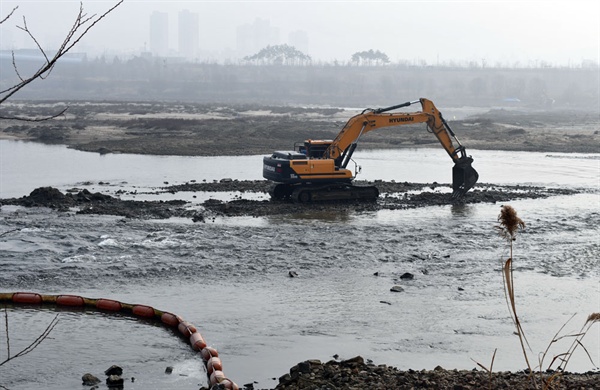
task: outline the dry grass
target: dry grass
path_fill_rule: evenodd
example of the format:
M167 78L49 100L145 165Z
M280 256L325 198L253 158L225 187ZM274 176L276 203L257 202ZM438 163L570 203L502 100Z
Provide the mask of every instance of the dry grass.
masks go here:
M594 313L590 314L578 333L561 335L566 323L556 333L544 352L540 354L537 367L532 368L529 356L531 350L517 313L515 294L514 273L513 275L514 244L519 230L525 229L526 224L517 214L516 210L508 205L504 205L498 217L499 226L496 226L502 238L506 240L510 251L509 257L503 262L503 278L506 301L520 342L522 352L530 374L528 378L535 389L552 389L558 386L562 373L566 371L569 362L575 351L579 348L583 349L592 363L592 358L582 342L585 336L593 325L600 322L600 313ZM555 355L546 368L544 365L551 346L564 339L572 339L571 344L565 352ZM485 370L491 373L492 366Z

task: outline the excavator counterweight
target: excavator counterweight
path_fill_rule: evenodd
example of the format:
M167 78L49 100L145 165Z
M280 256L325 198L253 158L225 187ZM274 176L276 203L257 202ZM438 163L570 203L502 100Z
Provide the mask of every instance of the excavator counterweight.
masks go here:
M429 131L434 134L455 164L452 170L453 198L460 198L475 185L478 179L478 174L472 166L473 159L466 152L441 114L429 99L421 99L379 109L366 109L361 113L350 118L334 140L307 140L297 145L294 151L279 151L263 158L263 177L275 183L271 191L271 198L276 199L290 199L294 201L306 203L311 201L352 199L375 200L380 194L375 186L361 186L351 183L357 173L346 169L362 135L374 130L384 127L400 126L417 123L426 123ZM408 113L391 111L420 102L423 111Z

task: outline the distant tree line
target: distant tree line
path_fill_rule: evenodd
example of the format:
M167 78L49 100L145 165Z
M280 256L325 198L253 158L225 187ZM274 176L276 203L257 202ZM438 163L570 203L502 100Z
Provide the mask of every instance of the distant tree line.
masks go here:
M245 61L261 65L305 65L311 63L311 57L296 49L295 47L284 44L283 45L267 46L254 55L244 57Z
M342 65L354 66L377 66L390 65L412 67L428 67L471 68L533 69L542 68L555 68L560 69L566 67L556 66L549 62L541 60L532 60L525 64L518 61L507 63L498 62L491 64L484 59L479 61L473 60L459 61L455 60L439 61L434 65L423 59L416 59L412 60L404 59L392 63L387 54L381 51L372 49L356 52L346 61L335 60L331 63L320 61L314 61L310 56L287 44L265 47L255 54L245 57L240 61L226 61L227 64L236 63L240 65L244 64L265 65L322 66L333 65L338 66ZM599 63L589 60L566 68L575 68L598 69Z
M310 65L312 61L311 57L300 51L294 47L286 44L281 45L268 46L262 49L257 53L253 55L244 57L243 60L249 63L261 65ZM376 66L384 65L390 63L389 57L384 53L378 50L369 49L371 50L356 52L351 56L350 63L355 65Z
M268 46L236 63L187 62L181 59L157 57L146 55L125 58L115 57L111 59L104 57L92 59L76 53L62 53L57 67L51 61L52 77L31 84L18 94L21 99L66 100L159 100L230 102L262 102L270 104L317 104L341 106L351 105L356 106L384 105L421 97L433 99L440 105L498 106L507 104L530 107L547 108L556 106L569 107L594 107L597 111L599 77L598 66L571 68L558 68L543 66L532 68L489 67L486 63L448 64L432 66L420 61L412 62L407 61L392 63L384 52L372 49L354 53L348 62L323 63L313 61L311 57L289 45ZM22 81L21 74L42 74L39 69L46 69L50 52L41 51L38 55L0 52L0 65L3 69L18 68L18 73L3 72L0 82L0 91L9 92Z
M345 65L304 63L301 58L291 55L288 64L287 56L274 62L276 49L241 64L189 63L154 57L135 57L128 60L108 60L104 58L64 62L55 68L51 77L32 84L18 95L23 99L66 100L152 100L218 102L262 102L272 104L317 104L339 106L369 106L393 104L424 96L433 100L439 105L497 106L507 104L541 108L552 107L591 107L597 110L599 77L597 68L559 69L555 68L515 69L468 67L425 67L391 64L384 66L355 65L350 63ZM11 58L0 58L0 65L3 69L11 67ZM26 71L28 63L20 63L20 69ZM12 80L7 78L0 81L10 84ZM264 65L260 62L264 55Z
M366 51L357 52L353 54L351 58L351 62L360 65L377 66L391 63L390 62L389 57L385 53L378 51L380 50L375 51L371 49Z

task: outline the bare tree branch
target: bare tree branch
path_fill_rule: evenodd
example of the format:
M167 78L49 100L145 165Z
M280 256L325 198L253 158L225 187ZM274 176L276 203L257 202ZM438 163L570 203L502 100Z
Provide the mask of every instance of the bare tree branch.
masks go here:
M24 79L20 74L17 67L16 62L14 51L12 51L12 61L13 69L14 69L17 76L21 81L24 81ZM14 86L10 88L14 88L16 86ZM3 92L5 91L0 91Z
M0 20L0 24L4 23L5 21L9 19L18 8L18 6L14 7L13 9L4 19Z
M22 27L17 25L16 27L26 32L29 36L31 40L33 40L36 45L42 54L43 54L46 59L48 62L48 58L45 53L43 49L35 37L30 31L27 25L26 18L27 17L23 16L23 25Z
M9 331L9 327L8 314L6 306L4 307L5 321L6 340L7 344L7 358L10 358L10 348Z
M50 58L38 41L27 25L26 18L23 16L23 25L16 27L25 32L36 45L39 51L43 56L45 60L43 65L29 77L23 77L18 70L13 50L13 67L16 73L19 78L20 82L4 90L0 91L0 105L20 90L35 80L47 78L52 71L58 60L68 53L92 28L116 8L124 2L121 0L97 18L95 14L89 17L84 12L83 3L80 1L80 8L77 16L71 28L56 53ZM1 117L3 119L12 119L28 121L39 121L52 119L63 114L66 109L60 113L52 116L32 120L30 119L15 117L11 118ZM17 7L11 11L11 13L1 21L6 21L15 11Z
M59 314L56 314L44 331L31 343L26 347L13 356L10 355L10 345L7 346L8 354L7 358L4 361L0 362L0 366L1 366L15 359L23 356L31 352L40 344L47 338L58 322L58 318ZM5 307L5 325L6 331L7 343L9 343L8 324L8 315Z
M70 107L65 107L59 112L50 116L43 117L39 118L33 118L8 116L4 116L0 115L0 120L17 120L27 122L40 122L49 120L54 119L60 116L63 116L68 109Z

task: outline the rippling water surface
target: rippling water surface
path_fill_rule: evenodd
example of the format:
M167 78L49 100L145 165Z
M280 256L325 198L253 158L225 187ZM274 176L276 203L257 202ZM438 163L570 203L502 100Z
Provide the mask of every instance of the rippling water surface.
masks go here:
M378 363L416 369L446 368L471 369L479 362L488 366L497 347L494 370L518 370L525 366L504 299L500 262L509 255L505 244L494 232L500 204L478 204L380 212L331 214L321 212L260 218L228 218L197 225L188 220L146 221L5 206L0 211L0 239L0 291L33 291L50 294L71 294L145 304L180 315L197 326L209 344L220 350L225 373L240 385L255 381L257 387L275 387L277 378L299 361L315 358L327 361L336 353L343 359L359 355ZM557 155L472 151L482 183L528 183L584 189L580 195L511 202L528 225L515 242L515 279L518 309L534 355L544 350L558 329L574 314L564 331L577 332L588 314L600 311L599 159L594 155ZM12 389L57 389L78 387L85 371L100 376L112 363L123 366L127 389L193 389L206 384L204 368L190 347L169 330L134 318L93 312L10 306L7 310L11 350L13 354L40 334L57 313L59 321L49 338L27 356L0 367L0 384ZM62 189L86 184L102 191L98 181L109 181L113 187L150 188L161 184L227 177L258 180L253 170L260 169L260 156L233 158L207 160L194 158L134 156L99 156L53 147L0 141L1 197L26 195L41 180ZM446 156L432 150L388 151L389 161L374 151L358 155L367 179L381 175L383 180L448 182L431 160L451 169ZM600 358L600 333L597 328L583 340L596 364ZM581 350L570 363L572 371L585 371L594 368ZM7 160L7 150L28 157L27 164ZM5 332L0 332L0 361L6 356ZM54 175L35 177L55 160ZM410 282L399 278L405 271L416 275ZM404 293L389 292L393 285L402 285ZM174 374L164 374L166 366L174 366ZM399 165L406 174L397 178ZM563 343L553 353L564 352ZM287 276L292 269L299 277Z

